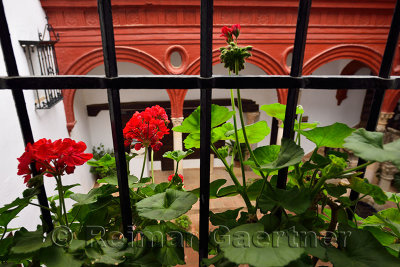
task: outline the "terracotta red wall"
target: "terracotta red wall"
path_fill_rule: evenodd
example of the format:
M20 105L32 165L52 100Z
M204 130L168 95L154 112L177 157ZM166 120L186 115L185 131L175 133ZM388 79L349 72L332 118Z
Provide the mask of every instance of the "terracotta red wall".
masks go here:
M149 0L145 1L113 0L113 8L114 26L118 60L130 62L141 65L155 74L199 74L199 63L200 1ZM310 74L319 67L333 60L349 58L362 62L377 73L378 71L388 32L395 1L378 1L364 0L346 1L342 0L322 1L314 0L312 8L304 61L304 75ZM218 36L221 26L238 23L242 24L241 45L252 45L254 49L253 57L249 61L262 69L269 74L289 74L289 68L286 64L286 56L292 49L294 38L298 1L291 0L271 1L254 0L246 1L230 1L214 0L214 64L218 63L218 47L224 46L224 40ZM42 0L42 5L49 17L49 21L60 35L60 42L55 46L61 74L85 74L95 67L103 64L98 16L95 0ZM67 91L64 96L68 126L71 130L75 121L73 113L73 91ZM181 107L185 94L169 90L174 116L178 117L182 115ZM183 61L181 68L175 69L169 63L169 55L174 51L180 51ZM389 110L400 96L398 93L389 91L385 99L383 110ZM278 91L278 98L283 104L286 100L286 90L282 89ZM394 63L395 70L400 70L398 54Z

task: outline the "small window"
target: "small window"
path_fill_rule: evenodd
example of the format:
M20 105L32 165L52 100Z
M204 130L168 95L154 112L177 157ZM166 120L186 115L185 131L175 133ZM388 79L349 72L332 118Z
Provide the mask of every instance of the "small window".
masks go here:
M50 36L49 40L45 40L45 34L39 34L39 41L20 41L21 46L24 50L29 67L30 75L35 76L51 76L59 74L54 45L58 42L59 38L57 33L56 35L51 25L47 23L45 31L48 31ZM35 109L49 109L60 101L62 100L62 90L58 89L38 89L34 90L35 98ZM52 41L50 33L52 33L56 38Z

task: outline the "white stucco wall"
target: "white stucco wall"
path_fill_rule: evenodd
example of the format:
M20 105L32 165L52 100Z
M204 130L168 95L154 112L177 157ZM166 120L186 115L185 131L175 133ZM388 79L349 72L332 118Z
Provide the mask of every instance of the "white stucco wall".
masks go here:
M350 127L354 127L359 123L366 90L348 90L346 99L339 106L337 105L336 94L337 90L302 90L299 99L299 104L302 105L305 111L304 115L309 117L309 122L319 121L321 126L325 126L330 125L336 122L340 122L346 124ZM330 62L322 66L312 73L314 75L339 75L343 69L351 60L349 59L343 59ZM315 147L315 145L302 136L302 145L306 153L311 152ZM355 74L360 75L369 75L371 71L367 68L362 68Z
M2 173L2 185L0 188L0 207L21 196L23 191L26 187L23 183L23 178L17 175L17 158L21 156L24 151L24 146L19 124L11 91L9 90L0 90L0 119L3 133L0 139L0 147L2 152L0 156L0 161ZM29 75L29 70L26 58L24 52L19 43L20 40L27 40L38 41L38 33L43 32L46 22L44 13L38 0L3 0L4 4L17 64L20 76ZM58 139L68 137L63 102L61 101L49 110L35 110L33 91L26 90L24 94L32 129L35 140L42 138ZM40 212L39 208L31 206L25 209L19 214L19 217L10 223L9 227L14 227L23 226L29 229L35 229L40 222L39 216ZM80 183L82 186L74 190L77 192L87 192L93 185L93 179L89 173L87 165L82 167L78 167L73 175L65 176L64 184ZM46 176L45 181L48 196L55 194L55 183L52 179ZM7 76L2 53L0 53L0 76Z

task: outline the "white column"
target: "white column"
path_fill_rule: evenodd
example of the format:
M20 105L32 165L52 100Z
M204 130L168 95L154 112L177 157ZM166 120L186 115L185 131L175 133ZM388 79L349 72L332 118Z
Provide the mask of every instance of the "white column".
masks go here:
M173 149L176 150L183 150L182 139L182 133L173 131ZM184 118L182 117L178 117L180 118L171 118L172 123L174 127L179 126L182 124ZM179 164L178 171L178 173L183 175L183 161L185 160L181 160ZM174 160L174 169L176 169L176 163Z
M370 183L372 183L376 177L376 173L379 169L380 168L384 168L388 170L386 166L383 166L383 164L377 162L368 166L366 169L364 177L367 178ZM377 126L376 131L385 133L386 127L387 124L389 119L393 117L394 113L391 113L381 112L379 116L378 122ZM387 184L387 179L389 179L388 174L386 174L384 180L382 177L379 184L382 188L383 190L384 186L386 191L390 186L390 182L388 188Z
M283 127L281 127L283 123L282 121L278 119L278 127L277 140L276 144L279 145L281 145L281 140L283 136Z

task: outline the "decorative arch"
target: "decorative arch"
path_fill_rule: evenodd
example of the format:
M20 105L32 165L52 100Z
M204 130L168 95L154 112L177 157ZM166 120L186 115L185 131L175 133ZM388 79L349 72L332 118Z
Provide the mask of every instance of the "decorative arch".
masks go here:
M395 109L400 98L400 90L388 90L385 92L385 96L382 105L381 112L390 113L394 112Z
M341 75L353 75L359 70L362 68L366 67L369 68L368 66L361 62L356 60L353 60L344 67L340 74ZM336 95L337 103L338 107L342 102L343 100L347 98L347 94L348 90L347 89L343 89L341 90L337 90ZM376 73L373 74L376 75Z
M309 75L317 69L323 65L335 60L344 59L352 59L364 63L368 67L375 73L378 73L380 67L382 55L376 51L366 46L358 45L339 45L326 50L310 59L304 64L303 71L303 75Z
M251 52L253 56L247 59L247 62L251 63L261 68L262 70L271 75L287 75L288 71L276 60L268 54L260 50L253 48L252 52ZM185 73L187 75L194 75L200 73L200 58L198 58L191 63ZM220 63L219 57L220 53L219 49L212 50L212 61L213 65Z
M163 75L168 74L168 72L161 62L146 52L133 48L120 46L116 46L116 55L117 61L134 63L147 69L155 75ZM104 64L103 56L103 52L101 48L97 48L81 56L72 63L62 75L84 75L96 67ZM70 134L76 123L74 112L74 100L76 89L69 89L67 90L63 90L63 100L67 124L66 122L67 129Z
M252 57L248 58L247 62L251 63L259 67L268 74L273 75L288 75L289 73L287 69L280 63L268 54L256 48L253 48L252 53ZM187 70L185 74L190 75L198 74L200 71L200 58L198 58L193 62L191 63ZM277 89L278 102L282 103L286 102L287 89ZM215 49L212 53L212 61L213 65L220 63L219 57L220 53L219 49Z

